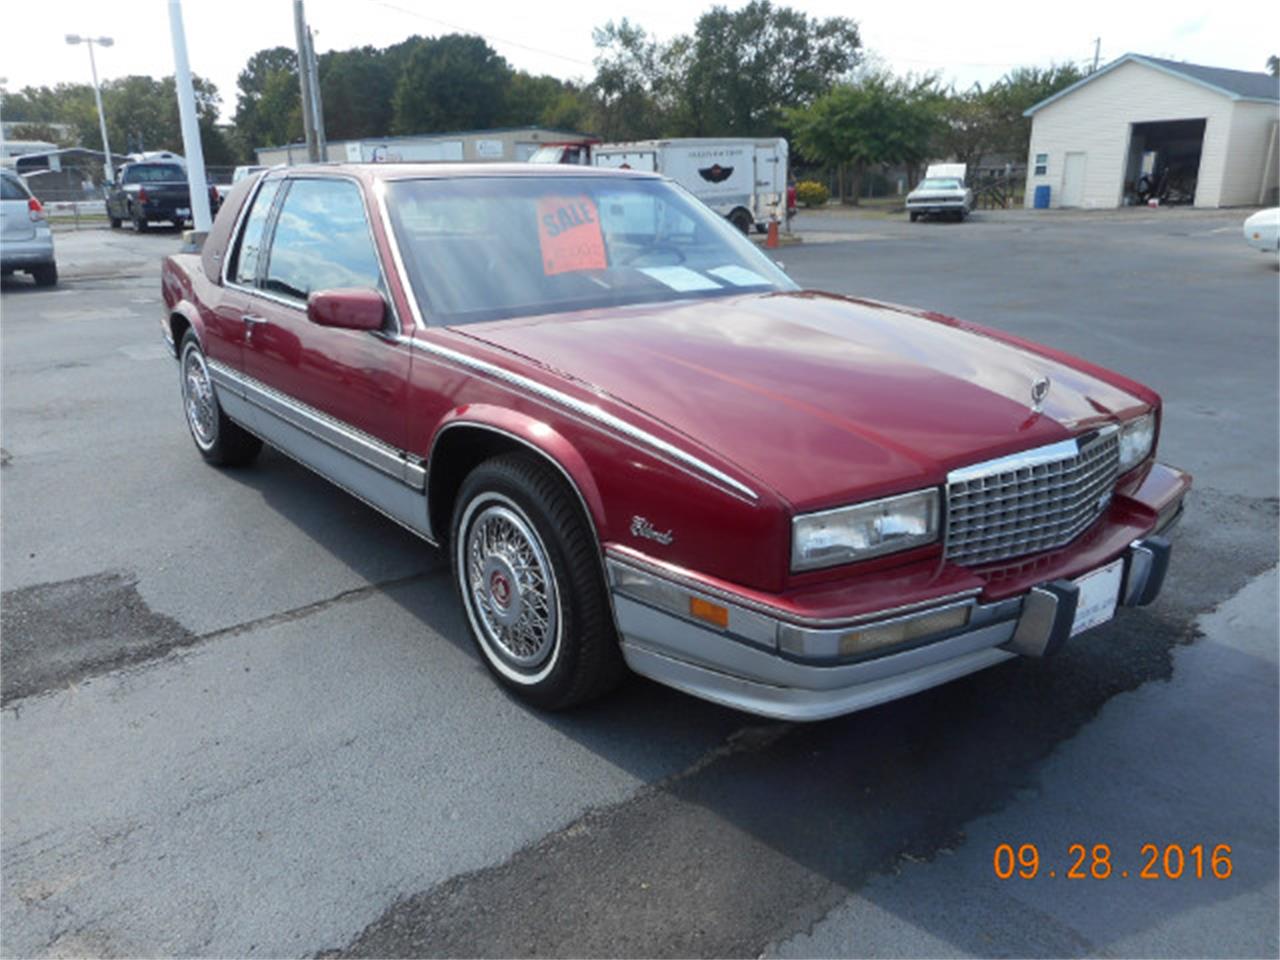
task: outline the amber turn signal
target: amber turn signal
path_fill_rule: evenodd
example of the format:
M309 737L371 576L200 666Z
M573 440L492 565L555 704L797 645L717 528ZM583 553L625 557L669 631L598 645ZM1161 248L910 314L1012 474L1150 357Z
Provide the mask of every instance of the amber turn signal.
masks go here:
M692 617L711 623L722 629L727 629L729 617L728 608L697 597L691 596L689 600L689 612Z

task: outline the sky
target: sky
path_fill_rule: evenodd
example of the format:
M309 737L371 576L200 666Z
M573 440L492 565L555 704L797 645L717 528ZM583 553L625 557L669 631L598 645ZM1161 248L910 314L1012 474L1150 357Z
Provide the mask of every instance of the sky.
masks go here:
M787 4L816 17L849 16L859 23L864 48L898 73L936 73L962 90L977 82L988 84L1014 66L1091 61L1099 37L1102 64L1130 51L1240 70L1263 71L1268 55L1280 52L1280 5L1262 0L1165 0L1155 3L1078 0L1061 3L988 3L978 6L922 0L858 4L845 0L792 0ZM479 33L516 68L571 79L592 77L592 28L625 16L662 40L691 31L698 14L713 4L666 0L471 0L457 5L424 0L306 0L307 17L316 33L317 52L363 45L387 46L412 34ZM89 80L87 48L64 43L66 33L113 36L114 46L96 52L100 80L138 73L161 77L174 72L167 0L47 0L22 4L20 19L11 10L0 38L0 76L6 89ZM218 84L224 120L234 112L237 74L254 51L276 45L294 46L293 0L182 0L191 69ZM735 9L745 0L721 0Z

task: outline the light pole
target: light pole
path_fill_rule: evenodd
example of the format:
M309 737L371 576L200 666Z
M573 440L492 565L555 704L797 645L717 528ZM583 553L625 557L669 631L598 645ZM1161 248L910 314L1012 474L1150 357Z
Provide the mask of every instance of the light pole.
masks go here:
M104 47L111 47L115 41L109 37L99 37L95 38L83 37L73 34L67 34L65 38L69 46L84 43L88 45L94 93L99 119L104 151L105 162L104 167L108 182L114 182L114 171L109 144L105 119L96 70L96 64L93 52L94 44Z

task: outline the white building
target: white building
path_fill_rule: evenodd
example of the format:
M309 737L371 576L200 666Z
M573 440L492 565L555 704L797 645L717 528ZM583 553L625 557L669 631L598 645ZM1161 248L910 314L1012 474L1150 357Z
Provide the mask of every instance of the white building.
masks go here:
M1046 187L1049 207L1104 208L1138 201L1146 187L1167 186L1166 202L1193 201L1196 207L1274 204L1280 155L1277 138L1280 80L1266 74L1216 68L1128 54L1025 111L1032 121L1027 173L1026 206L1044 205Z
M351 162L520 162L527 160L537 149L548 144L583 140L583 134L533 127L521 127L451 133L391 137L344 141L328 141L325 158L330 161ZM262 165L307 163L306 144L285 145L256 148L257 162Z

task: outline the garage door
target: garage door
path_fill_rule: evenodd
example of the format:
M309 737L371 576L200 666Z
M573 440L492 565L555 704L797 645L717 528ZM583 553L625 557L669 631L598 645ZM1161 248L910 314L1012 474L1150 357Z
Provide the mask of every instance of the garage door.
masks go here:
M1086 156L1085 152L1066 152L1064 160L1062 193L1060 205L1066 207L1078 207L1083 205Z

